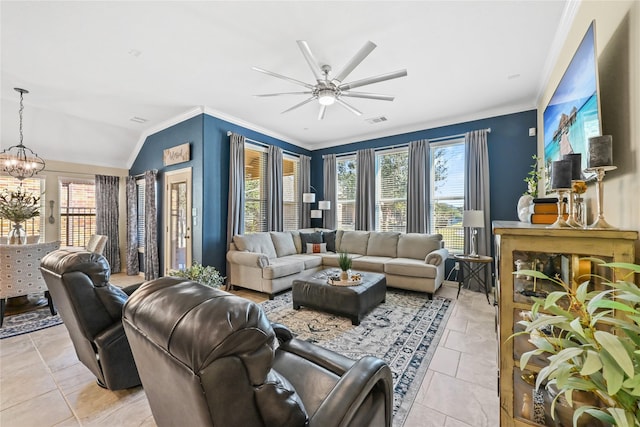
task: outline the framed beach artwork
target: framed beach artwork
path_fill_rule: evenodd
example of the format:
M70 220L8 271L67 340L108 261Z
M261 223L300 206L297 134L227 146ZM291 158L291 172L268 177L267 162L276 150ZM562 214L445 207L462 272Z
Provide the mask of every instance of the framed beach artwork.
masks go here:
M587 179L592 179L595 175L584 172L587 166L588 152L588 138L598 136L602 133L595 33L595 21L592 21L588 29L543 114L544 130L544 159L547 170L552 161L561 159L563 155L573 153L581 153L582 170Z

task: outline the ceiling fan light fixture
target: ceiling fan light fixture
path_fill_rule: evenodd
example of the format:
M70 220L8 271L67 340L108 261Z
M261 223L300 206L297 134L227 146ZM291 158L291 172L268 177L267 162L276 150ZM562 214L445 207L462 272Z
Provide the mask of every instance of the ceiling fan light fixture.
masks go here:
M318 92L318 102L322 105L328 106L334 104L334 103L336 99L335 94L332 90L328 89L323 89Z

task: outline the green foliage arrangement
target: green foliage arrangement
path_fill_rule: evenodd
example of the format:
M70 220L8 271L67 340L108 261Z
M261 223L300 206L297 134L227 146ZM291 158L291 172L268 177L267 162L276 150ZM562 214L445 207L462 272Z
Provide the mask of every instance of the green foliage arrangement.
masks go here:
M352 260L349 256L347 252L341 252L339 253L338 262L339 266L342 271L347 271L351 269L352 265Z
M524 181L527 185L527 190L522 195L529 195L535 198L538 197L538 183L543 175L544 166L542 165L540 159L537 155L533 155L532 158L535 162L531 165L531 169L527 175L524 179Z
M5 188L0 193L0 217L8 220L15 224L18 224L34 217L39 216L40 202L40 197L27 192L20 185L16 191L10 191Z
M195 261L191 267L181 270L173 270L169 272L170 276L185 278L215 288L221 287L224 283L225 277L220 275L216 268L209 266L205 266Z
M585 412L602 421L620 427L640 427L640 289L632 282L634 273L640 273L640 265L625 263L605 263L601 260L588 258L592 261L615 270L623 278L613 283L602 277L604 290L588 291L588 281L580 284L575 290L558 279L553 279L533 270L521 271L517 273L554 281L564 290L549 293L544 299L534 298L530 319L518 322L526 327L525 331L517 334L530 334L530 342L537 348L521 355L520 366L523 370L533 355L547 356L549 364L539 371L536 381L536 388L540 388L546 381L547 387L554 385L558 392L552 404L552 414L558 397L564 395L569 405L573 407L572 398L573 391L584 391L596 395L602 403L598 406L588 405L578 407L573 414L573 424L578 426L578 420Z

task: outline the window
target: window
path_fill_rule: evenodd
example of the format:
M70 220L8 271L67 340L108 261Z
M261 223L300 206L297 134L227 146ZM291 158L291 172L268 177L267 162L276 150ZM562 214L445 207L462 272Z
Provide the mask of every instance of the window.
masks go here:
M138 250L140 252L144 252L146 231L145 233L145 183L144 179L136 180L137 202L137 228Z
M91 235L96 233L96 223L95 219L96 213L95 188L95 182L91 179L75 179L63 178L59 181L60 187L59 191L60 197L60 238L62 246L66 246L85 247Z
M376 153L376 194L375 231L385 231L406 232L408 163L408 148L400 148Z
M462 220L464 205L464 178L465 150L464 139L461 138L440 143L432 143L430 149L431 175L431 204L430 208L431 216L431 232L442 234L447 248L454 253L462 253L464 242L464 230L462 226Z
M27 178L22 181L23 190L40 197L40 215L30 219L22 223L25 230L28 236L37 235L41 235L41 240L44 241L44 218L46 217L44 187L46 182L41 178ZM19 180L11 176L3 175L0 178L0 190L15 191L20 184ZM13 225L10 221L0 218L0 236L5 237L7 236Z
M344 230L355 230L355 206L356 184L356 174L357 168L355 155L342 157L336 159L337 173L337 228Z
M299 180L299 159L296 157L285 155L283 159L283 224L284 231L291 230L296 230L301 227L300 216L300 209Z
M250 144L245 144L245 208L244 223L245 233L251 233L267 231L267 151L262 147Z

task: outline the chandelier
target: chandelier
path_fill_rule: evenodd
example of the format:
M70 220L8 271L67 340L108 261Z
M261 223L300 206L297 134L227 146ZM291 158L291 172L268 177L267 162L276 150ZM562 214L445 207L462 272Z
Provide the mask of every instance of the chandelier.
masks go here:
M23 95L29 91L19 88L14 88L20 95L19 122L19 133L20 137L18 145L12 146L4 150L0 154L0 166L2 171L16 178L21 181L34 175L41 171L45 168L45 161L30 149L23 145Z

